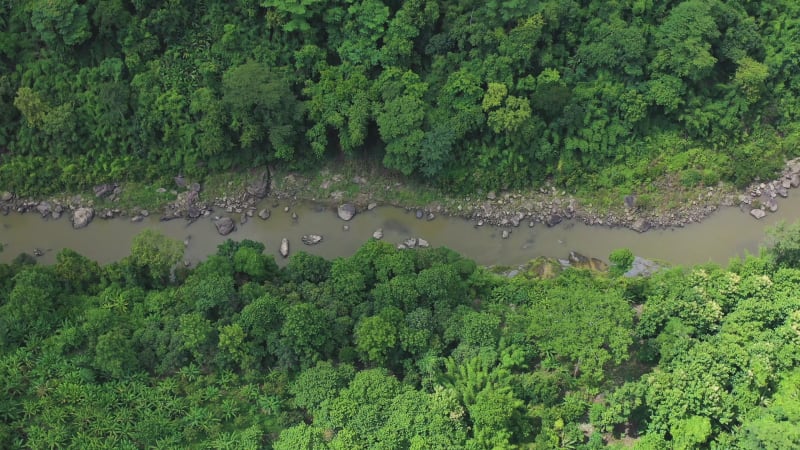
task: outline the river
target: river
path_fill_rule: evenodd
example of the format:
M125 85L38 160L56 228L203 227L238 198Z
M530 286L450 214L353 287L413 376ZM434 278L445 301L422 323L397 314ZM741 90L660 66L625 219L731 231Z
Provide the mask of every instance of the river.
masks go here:
M32 253L35 247L45 251L39 260L44 263L54 263L58 250L67 247L102 263L119 260L128 254L133 237L144 228L152 228L181 241L189 239L184 258L193 265L215 251L217 246L229 238L236 240L249 239L264 242L268 251L281 263L278 247L283 236L289 239L292 252L303 250L329 258L350 255L380 227L384 232L384 240L396 244L409 237L422 237L434 246L447 246L483 265L518 265L538 256L565 258L571 250L606 260L612 249L628 247L638 256L680 264L714 262L726 264L730 258L744 255L745 250L755 254L764 240L764 229L780 220L791 222L800 218L800 194L779 201L780 210L758 221L735 207L722 208L703 221L680 228L650 231L642 234L627 229L589 226L573 221L565 221L551 229L539 224L529 229L527 222L514 229L508 239L501 239L501 229L487 226L477 228L474 223L460 218L439 217L432 221L418 220L413 213L395 207L380 207L358 214L349 222L340 221L334 210L310 203L302 203L291 207L299 219L293 222L290 212L284 212L284 204L272 208L272 216L265 222L255 216L226 238L218 235L209 217L191 224L182 220L163 222L152 216L139 223L120 218L107 220L96 219L86 228L74 231L66 217L56 221L46 221L34 213L0 216L0 241L6 248L0 255L0 262L8 262L21 252ZM314 246L303 245L299 239L305 234L321 234L325 240Z

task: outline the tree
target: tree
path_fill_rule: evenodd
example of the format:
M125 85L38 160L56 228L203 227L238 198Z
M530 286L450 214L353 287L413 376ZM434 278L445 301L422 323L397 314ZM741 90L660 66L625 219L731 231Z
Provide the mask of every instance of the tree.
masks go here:
M163 287L168 283L171 272L183 255L183 245L178 241L167 237L151 229L146 229L134 237L129 258L131 266L143 276L146 284L156 287Z
M267 66L253 61L231 68L225 72L222 79L223 101L230 111L231 122L230 127L239 133L240 144L245 149L253 149L257 146L268 144L271 151L264 155L253 153L257 161L267 161L280 160L288 162L295 158L294 153L297 142L292 131L299 118L299 105L284 76Z
M613 250L609 255L609 260L611 263L611 275L620 276L629 271L633 266L635 258L632 251L626 248Z
M769 252L772 256L778 265L791 267L800 268L800 221L789 225L782 221L777 224L773 227L766 229L770 247Z

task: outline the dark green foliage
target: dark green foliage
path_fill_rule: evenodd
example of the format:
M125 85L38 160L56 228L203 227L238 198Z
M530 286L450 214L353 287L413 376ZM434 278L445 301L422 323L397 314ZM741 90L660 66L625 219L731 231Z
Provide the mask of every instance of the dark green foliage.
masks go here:
M217 171L275 163L294 168L314 168L323 157L380 159L386 168L452 190L469 191L478 188L530 187L551 178L575 188L647 188L650 175L667 171L666 159L699 148L708 163L679 169L683 185L714 184L721 178L740 185L770 175L794 149L793 127L800 110L800 84L793 70L798 7L789 0L739 1L542 2L441 0L331 2L327 0L187 2L37 0L7 3L0 11L0 186L24 195L87 187L108 181L163 179L178 172L197 178Z

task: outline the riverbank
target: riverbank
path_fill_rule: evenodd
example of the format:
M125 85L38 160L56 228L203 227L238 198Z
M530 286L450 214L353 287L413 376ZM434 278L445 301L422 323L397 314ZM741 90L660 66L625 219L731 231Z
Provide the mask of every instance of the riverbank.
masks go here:
M534 227L538 224L553 226L564 220L576 220L591 226L621 227L643 232L653 229L678 228L701 221L721 207L737 205L757 219L777 210L776 198L790 195L791 190L800 186L800 158L788 162L778 178L765 182L756 182L741 191L721 182L717 186L686 188L679 183L677 176L662 178L651 191L659 194L615 193L591 197L572 195L550 184L528 191L479 192L464 197L450 196L439 190L402 179L381 169L353 163L331 165L313 175L263 168L211 176L204 184L177 176L169 185L111 184L97 186L90 192L52 196L45 199L20 198L9 192L0 192L0 213L36 213L47 219L58 219L66 213L77 229L86 225L93 219L127 218L136 222L154 213L163 220L182 218L194 220L204 216L233 216L233 220L242 223L264 211L256 209L265 197L272 198L274 205L311 201L336 206L351 202L360 212L382 205L390 205L413 211L419 219L434 220L440 215L458 217L473 221L476 226L493 225L511 229L522 226Z

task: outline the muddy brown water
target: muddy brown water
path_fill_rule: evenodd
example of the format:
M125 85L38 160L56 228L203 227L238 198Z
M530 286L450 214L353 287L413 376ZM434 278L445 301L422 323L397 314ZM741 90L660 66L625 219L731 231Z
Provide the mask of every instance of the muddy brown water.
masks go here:
M508 239L501 239L501 228L475 226L474 222L458 218L438 217L434 221L418 220L413 213L395 207L380 207L357 215L349 222L340 221L333 209L309 203L291 206L299 220L293 221L290 212L284 212L285 204L272 208L272 215L266 222L254 216L227 237L219 236L209 217L191 223L181 220L162 222L152 216L137 224L123 218L107 220L96 219L86 228L74 231L66 217L56 221L47 221L32 213L0 216L0 241L6 248L0 255L0 262L8 262L21 252L33 253L34 247L45 251L39 260L44 263L54 263L58 250L67 247L102 263L119 260L128 254L133 237L145 228L153 228L168 236L182 241L188 238L189 244L185 251L185 259L194 264L216 251L217 246L229 238L236 240L249 239L261 241L280 264L284 260L277 252L282 237L289 238L292 253L302 250L329 258L350 255L380 227L384 230L384 240L396 245L409 237L422 237L433 246L447 246L483 265L518 265L538 256L565 258L571 250L606 260L611 250L624 247L645 258L664 260L674 264L692 264L710 262L725 264L733 257L741 256L747 251L755 253L764 241L764 229L780 220L793 221L800 218L800 194L779 201L780 210L758 221L736 207L722 208L700 223L690 224L682 228L654 230L641 234L627 229L585 225L579 222L566 221L551 229L539 224L532 228L525 222L513 231ZM320 234L325 240L314 246L305 246L300 239L303 234Z

